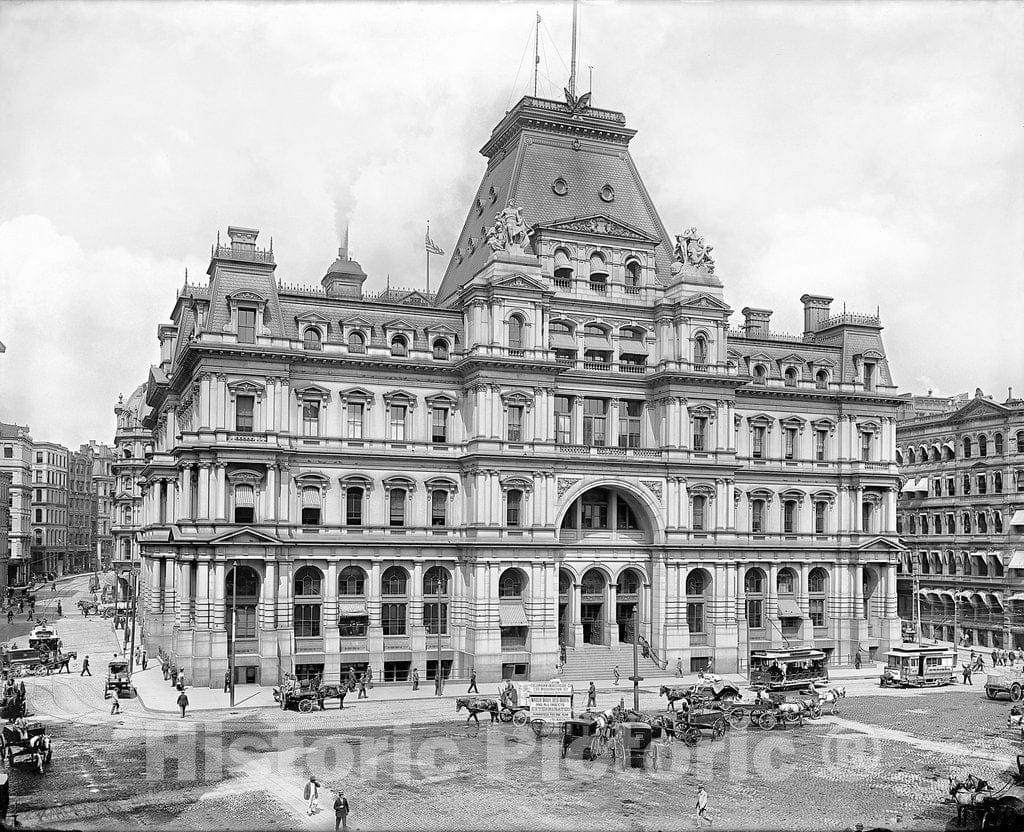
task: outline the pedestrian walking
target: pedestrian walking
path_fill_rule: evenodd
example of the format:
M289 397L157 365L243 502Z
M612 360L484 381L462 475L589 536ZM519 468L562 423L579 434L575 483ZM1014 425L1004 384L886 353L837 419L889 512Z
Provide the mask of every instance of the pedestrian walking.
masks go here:
M595 684L592 680L589 684L587 696L586 707L588 710L592 707L596 708L597 705L596 700L596 689Z
M145 649L143 649L141 657L141 666L143 671L145 671L147 667L147 654Z
M474 668L471 668L471 674L469 686L466 693L479 693L477 686L477 676Z
M618 666L616 665L613 670L613 674L614 680L613 684L618 686L620 678L620 672Z
M861 655L859 650L855 652L854 663L855 669L860 670L862 662Z
M169 678L169 666L165 659L162 663L163 678L166 682Z
M111 715L113 715L120 712L120 704L118 691L115 686L112 692L112 700Z
M682 657L678 657L676 664L675 675L677 677L682 677L683 673L683 662Z
M347 817L349 813L349 804L344 794L343 790L339 790L336 798L334 802L334 808L336 820L336 832L340 830L347 830Z
M230 688L231 676L230 670L226 670L224 676L224 687L223 692L228 693Z
M52 591L55 592L57 591L57 585L55 581L54 581L52 585Z
M307 814L312 815L320 810L319 801L319 784L315 776L311 776L304 789L303 796L307 803Z
M368 664L365 672L367 687L372 690L373 687L373 674L372 667Z
M181 711L181 718L184 718L186 714L186 709L190 703L184 690L181 690L177 698L176 702Z
M971 678L971 666L965 662L962 666L963 668L963 684L969 684L973 685L973 682Z
M56 608L57 614L58 616L62 616L62 605L60 600L58 600L57 603Z
M1016 656L1015 651L1011 649L1008 653L1008 661L1010 666L1014 666L1016 661Z
M178 674L179 672L176 666L172 663L170 671L171 683L172 688L177 686Z
M19 609L19 614L24 612L24 601L20 598L18 603Z
M83 658L81 671L79 676L91 676L91 672L89 668L89 656L87 655Z
M706 819L710 824L710 819L708 816L708 795L703 785L698 785L696 805L697 819L696 825L700 827Z
M418 669L414 667L412 675L412 690L416 692L419 688L419 676Z
M358 692L357 699L361 699L368 698L367 691L367 683L366 674L362 674L358 681Z

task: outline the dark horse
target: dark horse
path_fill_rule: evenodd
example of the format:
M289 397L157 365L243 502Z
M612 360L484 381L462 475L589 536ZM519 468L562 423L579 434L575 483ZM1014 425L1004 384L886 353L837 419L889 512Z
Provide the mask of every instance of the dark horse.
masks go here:
M693 689L693 686L677 687L663 686L660 687L659 696L667 696L668 700L667 708L674 711L676 702L682 700L687 707L689 704L689 698Z
M498 720L498 703L495 699L476 697L465 697L456 699L456 712L460 711L464 708L469 711L469 715L466 720L467 725L472 718L479 725L478 713L483 712L489 712L492 723Z

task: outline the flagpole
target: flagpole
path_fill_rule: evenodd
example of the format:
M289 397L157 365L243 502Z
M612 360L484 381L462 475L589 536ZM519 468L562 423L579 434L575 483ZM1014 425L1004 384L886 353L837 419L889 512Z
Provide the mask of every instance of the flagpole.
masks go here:
M430 271L429 267L430 259L429 261L430 253L429 248L425 248L426 266L426 293L430 294ZM426 237L429 241L429 219L427 222Z

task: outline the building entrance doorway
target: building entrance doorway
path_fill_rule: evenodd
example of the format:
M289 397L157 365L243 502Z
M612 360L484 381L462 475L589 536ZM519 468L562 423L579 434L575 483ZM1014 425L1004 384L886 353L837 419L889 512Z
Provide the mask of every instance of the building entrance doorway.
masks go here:
M583 630L583 640L585 644L593 644L597 645L602 644L603 613L603 604L583 604L581 608L581 614Z
M634 638L634 624L637 606L635 602L617 603L616 619L618 630L618 641L621 643L632 643Z

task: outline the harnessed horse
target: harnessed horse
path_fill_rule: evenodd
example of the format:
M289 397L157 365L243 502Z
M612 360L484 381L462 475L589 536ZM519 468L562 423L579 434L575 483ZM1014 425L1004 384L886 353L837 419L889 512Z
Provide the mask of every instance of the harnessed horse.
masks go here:
M456 712L460 711L464 708L469 711L466 721L467 725L472 718L479 727L478 712L489 712L492 723L498 720L498 703L495 699L476 697L463 697L456 699Z

